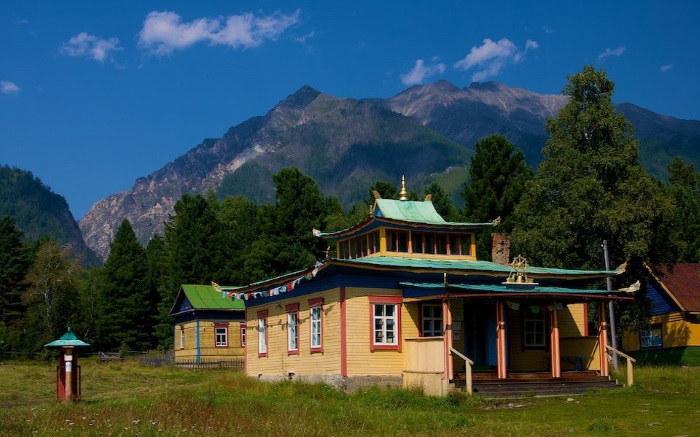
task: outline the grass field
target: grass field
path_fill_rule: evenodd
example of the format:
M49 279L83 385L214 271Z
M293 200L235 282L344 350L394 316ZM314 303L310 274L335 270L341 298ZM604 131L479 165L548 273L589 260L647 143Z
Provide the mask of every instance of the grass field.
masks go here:
M54 400L55 366L6 362L0 365L0 434L28 436L79 435L208 435L480 435L669 435L700 435L700 369L673 367L641 367L635 371L636 387L612 391L593 392L576 397L524 398L497 401L455 394L444 398L433 398L408 390L372 387L349 395L320 384L307 384L296 382L262 383L245 377L240 372L219 370L209 371L139 367L136 361L100 364L95 361L82 360L83 402L59 403Z

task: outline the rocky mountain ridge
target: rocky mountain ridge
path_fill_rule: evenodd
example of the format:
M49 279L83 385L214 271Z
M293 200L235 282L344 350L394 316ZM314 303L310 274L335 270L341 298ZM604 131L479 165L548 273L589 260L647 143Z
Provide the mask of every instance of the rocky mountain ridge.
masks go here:
M128 218L141 241L145 243L153 234L162 232L176 201L185 193L205 192L212 187L220 196L242 194L257 202L274 201L271 175L283 167L294 166L314 179L325 194L337 196L346 207L365 195L366 188L378 180L399 180L401 174L411 175L411 184L417 192L431 174L446 172L451 167L468 165L475 141L492 134L502 133L524 151L530 164L536 166L542 158L541 150L548 138L544 129L545 120L556 115L568 98L561 95L543 95L497 83L476 83L461 89L444 80L433 84L412 87L388 99L340 99L305 86L279 103L265 115L252 118L230 129L220 138L205 139L200 145L146 177L138 179L132 188L98 201L79 223L87 245L102 257L106 257L114 233L122 219ZM637 129L643 164L648 156L655 161L646 167L656 174L661 174L672 157L678 155L699 167L697 150L700 146L700 122L680 120L662 116L630 104L618 105L633 124L642 123L643 127ZM671 149L675 155L663 154Z

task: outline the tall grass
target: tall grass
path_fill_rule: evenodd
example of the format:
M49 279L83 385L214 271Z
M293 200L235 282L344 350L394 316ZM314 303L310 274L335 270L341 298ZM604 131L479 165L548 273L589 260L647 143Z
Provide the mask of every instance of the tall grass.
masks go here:
M415 390L369 387L348 394L323 384L310 384L287 380L274 383L262 383L231 370L202 371L168 368L147 368L130 362L101 364L91 361L83 361L83 402L59 403L54 401L54 367L34 364L0 364L0 429L3 435L204 435L551 435L571 434L666 435L694 434L700 421L699 386L700 372L696 369L664 368L640 368L634 373L638 383L634 388L612 391L603 391L575 397L537 398L497 401L455 392L444 398L428 397Z

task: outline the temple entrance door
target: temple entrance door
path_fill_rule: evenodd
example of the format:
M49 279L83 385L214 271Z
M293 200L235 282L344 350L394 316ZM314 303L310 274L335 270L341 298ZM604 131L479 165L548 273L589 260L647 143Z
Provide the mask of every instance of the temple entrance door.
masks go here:
M497 367L496 317L495 304L467 301L465 305L465 352L466 356L473 360L477 368Z

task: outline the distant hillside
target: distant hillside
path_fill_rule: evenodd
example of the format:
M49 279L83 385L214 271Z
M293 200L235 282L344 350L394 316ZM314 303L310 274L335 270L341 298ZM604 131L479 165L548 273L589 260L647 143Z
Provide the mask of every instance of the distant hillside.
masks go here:
M315 180L324 194L337 196L346 207L366 196L367 187L379 180L397 183L404 174L410 189L419 192L431 181L439 181L454 198L466 180L469 158L473 155L475 142L491 134L504 134L525 153L528 163L535 168L542 160L541 151L547 140L544 121L556 116L568 99L562 95L544 95L494 82L476 83L461 89L443 80L433 84L412 87L389 99L365 99L337 98L305 86L279 103L263 116L254 117L229 129L223 137L206 139L200 145L146 177L138 179L132 188L98 201L80 222L80 227L88 245L101 257L106 257L115 229L124 218L128 218L140 240L145 243L156 233L161 233L176 201L185 193L202 193L213 187L221 196L241 194L258 202L271 202L274 198L272 175L284 167L295 166ZM640 159L643 166L657 177L666 178L666 167L676 155L700 169L700 122L674 119L626 103L617 106L636 127L636 136L640 141Z
M68 248L86 263L96 263L96 257L87 247L84 242L79 228L64 198L52 191L30 172L5 165L0 167L0 217L9 216L14 218L17 226L23 233L26 241L34 241L43 236L48 236L62 246Z

